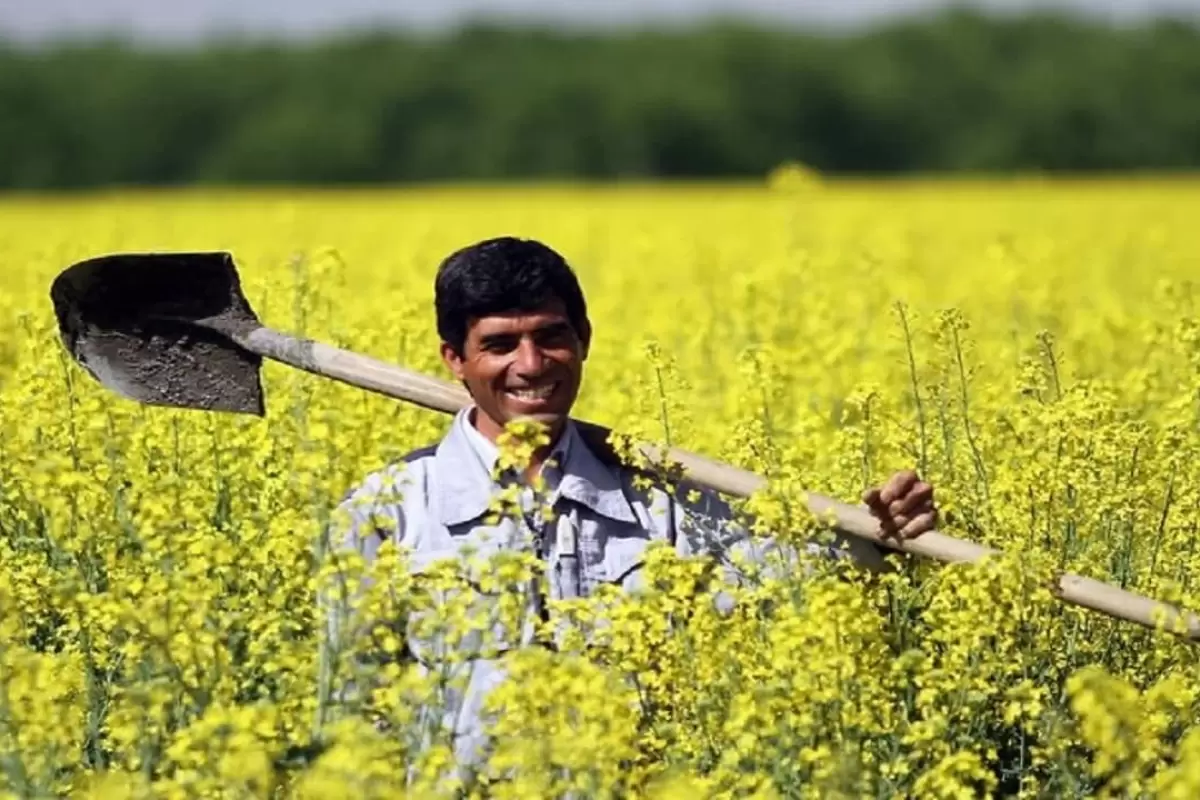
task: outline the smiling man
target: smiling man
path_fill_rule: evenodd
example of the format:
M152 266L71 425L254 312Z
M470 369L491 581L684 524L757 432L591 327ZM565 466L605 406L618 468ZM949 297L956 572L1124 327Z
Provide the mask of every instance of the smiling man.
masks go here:
M341 505L351 523L343 544L372 561L386 540L408 549L416 570L438 559L460 557L467 550L484 555L506 549L533 552L546 563L546 587L531 590L531 609L545 617L545 599L587 597L603 584L630 590L639 588L646 549L653 542L668 542L684 556L709 555L729 566L734 548L752 556L762 552L733 518L728 506L718 496L635 486L634 473L591 447L569 415L580 389L592 334L585 299L573 271L559 254L537 241L498 237L452 253L440 266L435 283L436 317L443 361L469 392L474 403L457 414L443 439L368 477ZM933 528L938 518L931 487L906 470L863 496L886 530L900 536L915 536ZM453 727L456 754L462 764L479 757L485 738L479 714L484 695L504 674L497 661L480 659L470 673L468 686L447 712L445 722ZM495 474L499 437L508 422L523 418L539 420L548 430L550 443L536 452L525 476ZM501 487L499 481L526 485L521 512L496 522L489 519L490 504ZM879 554L866 544L854 542L828 552L878 564ZM525 479L534 474L541 476L549 503L536 503ZM346 631L348 621L331 615L331 632ZM428 650L410 640L410 650L419 661Z
M509 421L522 417L535 419L548 427L551 441L556 442L563 433L580 387L591 334L583 294L565 262L553 251L537 243L510 239L486 241L455 253L442 264L435 282L437 321L443 361L471 395L475 408L467 412L468 421L484 438L494 442Z

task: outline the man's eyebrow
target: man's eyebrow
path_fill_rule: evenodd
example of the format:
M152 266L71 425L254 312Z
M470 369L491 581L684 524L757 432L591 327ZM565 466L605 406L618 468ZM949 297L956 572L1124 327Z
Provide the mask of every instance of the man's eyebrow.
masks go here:
M559 333L570 329L571 327L569 323L562 320L558 320L538 327L535 333Z
M485 334L480 337L480 344L491 344L509 341L519 338L518 334L510 332L496 332L498 333Z
M522 333L505 331L486 334L481 335L479 340L481 345L509 342L519 339ZM555 335L571 329L570 322L558 320L540 326L531 332L534 335Z

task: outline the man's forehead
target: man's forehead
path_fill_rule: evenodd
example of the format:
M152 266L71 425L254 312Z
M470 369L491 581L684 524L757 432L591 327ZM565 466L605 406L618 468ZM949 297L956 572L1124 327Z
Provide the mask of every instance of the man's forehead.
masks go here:
M561 302L556 301L542 306L536 309L495 312L471 319L469 328L471 332L481 335L496 333L530 330L569 321L564 307Z

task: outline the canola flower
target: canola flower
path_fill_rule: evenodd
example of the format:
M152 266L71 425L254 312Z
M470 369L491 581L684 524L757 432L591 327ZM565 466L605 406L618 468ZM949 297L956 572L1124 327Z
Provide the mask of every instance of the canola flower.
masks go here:
M1059 571L1074 571L1199 610L1200 327L1191 216L1200 190L1193 182L824 183L790 167L762 187L441 189L377 192L192 192L0 198L0 772L0 794L11 797L922 797L1194 797L1200 786L1200 673L1194 645L1055 602L1048 587ZM654 551L642 595L608 593L555 606L547 628L558 647L510 651L510 679L488 699L496 745L478 771L459 776L433 721L450 703L473 654L493 654L529 621L517 596L539 567L519 556L410 574L402 552L384 551L365 594L346 591L367 566L328 552L335 504L367 472L439 436L449 419L268 363L266 420L140 406L101 389L60 348L48 299L49 281L70 262L104 252L230 249L251 302L267 323L440 375L431 305L433 269L440 258L465 242L510 232L546 240L572 260L587 291L597 332L577 413L636 437L681 445L768 475L771 487L747 504L762 531L796 538L822 535L796 498L802 487L850 499L893 469L914 465L937 486L946 531L1005 551L982 565L941 566L897 557L893 572L869 575L817 559L727 586L703 562ZM387 623L354 635L326 631L317 598L367 609ZM451 640L444 670L420 669L408 654L402 622Z

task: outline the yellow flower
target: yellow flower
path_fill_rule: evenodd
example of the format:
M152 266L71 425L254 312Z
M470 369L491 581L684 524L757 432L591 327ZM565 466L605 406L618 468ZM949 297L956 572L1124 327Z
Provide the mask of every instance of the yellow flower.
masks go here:
M216 193L0 199L5 279L0 285L0 796L163 797L479 796L781 797L1196 796L1200 784L1199 681L1193 645L1058 602L1050 590L1063 571L1083 574L1200 610L1200 561L1194 510L1200 506L1200 309L1195 280L1195 181L1075 184L842 183L785 163L761 187ZM642 594L603 584L593 596L554 604L541 638L555 649L508 650L531 623L520 591L545 568L525 552L447 562L412 575L409 554L387 543L372 564L348 554L333 559L337 504L364 475L443 435L447 417L276 364L263 365L267 419L140 405L105 390L64 352L45 289L66 264L102 252L223 247L235 253L245 292L265 323L438 375L442 370L430 307L432 267L447 253L493 229L538 236L570 256L582 279L595 332L576 416L613 426L613 449L694 504L701 496L666 459L639 451L634 442L677 445L726 460L769 479L756 496L734 503L752 533L784 547L768 565L683 558L664 545L646 551ZM895 470L912 466L935 485L944 531L1003 551L980 564L946 567L899 555L878 575L797 550L840 543L803 501L808 490L853 502ZM429 734L479 657L502 658L512 676L489 697L495 745L473 770L455 770L453 741ZM500 468L522 468L546 431L520 419L502 437ZM417 657L430 640L446 644L446 671L426 670ZM496 494L493 515L517 513L519 486ZM376 502L396 502L408 487L388 480ZM382 539L396 532L394 516L372 514Z

